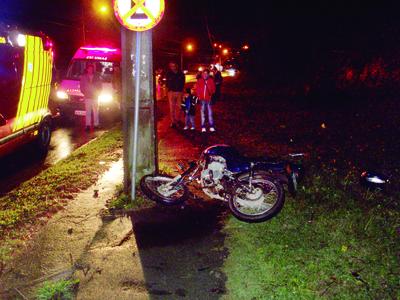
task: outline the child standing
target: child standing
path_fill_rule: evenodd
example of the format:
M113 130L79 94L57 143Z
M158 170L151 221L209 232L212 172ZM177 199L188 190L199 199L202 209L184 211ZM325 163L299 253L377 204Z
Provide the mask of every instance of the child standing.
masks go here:
M195 130L195 117L196 103L197 105L198 98L191 93L191 89L187 88L182 102L181 107L184 112L185 116L185 125L184 130L188 130L190 126L190 130Z

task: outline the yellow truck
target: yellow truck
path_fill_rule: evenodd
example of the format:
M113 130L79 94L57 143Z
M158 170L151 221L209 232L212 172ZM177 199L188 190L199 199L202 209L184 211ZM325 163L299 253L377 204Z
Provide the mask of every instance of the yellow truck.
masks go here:
M53 42L43 34L32 34L4 25L0 25L0 156L10 153L23 144L34 141L39 151L46 152L50 143L52 127L52 115L48 108L49 97L51 89L53 62Z

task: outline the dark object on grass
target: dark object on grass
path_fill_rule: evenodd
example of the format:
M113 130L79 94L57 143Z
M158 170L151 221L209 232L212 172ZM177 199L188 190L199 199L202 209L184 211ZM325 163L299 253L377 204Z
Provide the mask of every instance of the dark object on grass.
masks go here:
M363 171L360 178L360 183L367 188L373 190L385 190L390 181L388 177L382 174L372 171Z

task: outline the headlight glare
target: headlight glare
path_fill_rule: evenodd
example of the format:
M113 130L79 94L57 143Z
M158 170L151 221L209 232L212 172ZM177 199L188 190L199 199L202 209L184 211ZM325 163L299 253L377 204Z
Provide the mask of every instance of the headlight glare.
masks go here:
M101 93L98 98L98 103L101 104L107 104L112 102L113 100L113 95L110 93Z
M65 100L67 100L69 98L67 93L65 91L59 90L56 94L58 99Z

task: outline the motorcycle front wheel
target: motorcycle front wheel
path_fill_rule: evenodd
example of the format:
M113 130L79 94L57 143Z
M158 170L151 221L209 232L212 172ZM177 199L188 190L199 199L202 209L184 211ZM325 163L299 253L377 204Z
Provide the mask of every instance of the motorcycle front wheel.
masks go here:
M262 173L254 174L251 187L249 184L249 175L241 176L237 184L233 188L230 196L228 199L230 209L234 216L240 220L251 223L262 222L272 218L280 212L283 207L285 199L283 185Z
M140 182L140 186L142 191L149 199L157 202L161 204L170 206L182 204L189 196L189 192L186 186L182 184L175 184L172 177L164 175L159 175L147 175L143 177Z

